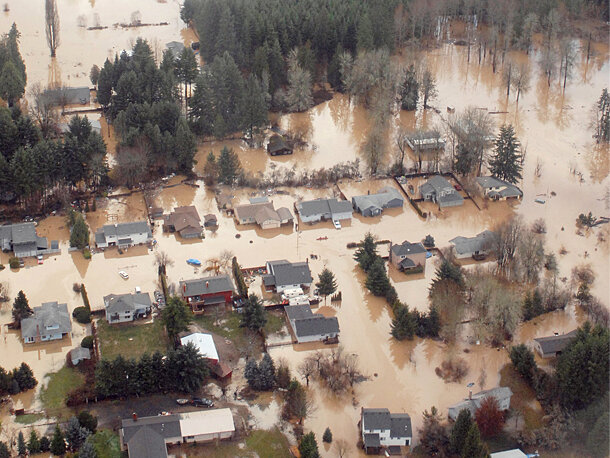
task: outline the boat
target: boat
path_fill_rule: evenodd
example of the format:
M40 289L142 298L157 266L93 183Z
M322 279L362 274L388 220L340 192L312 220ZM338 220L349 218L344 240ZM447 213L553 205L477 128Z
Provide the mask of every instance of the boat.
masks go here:
M195 266L201 266L201 261L197 260L199 259L190 258L186 260L187 264Z
M329 238L326 236L322 236L324 237L319 237L315 240L321 241L319 240L326 240Z
M189 401L190 400L181 398L176 400L177 404L181 405L185 405L189 403Z

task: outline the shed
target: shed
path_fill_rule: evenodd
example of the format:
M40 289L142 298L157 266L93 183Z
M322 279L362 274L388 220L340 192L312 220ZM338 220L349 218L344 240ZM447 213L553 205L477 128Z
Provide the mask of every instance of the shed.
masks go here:
M73 365L77 365L79 363L84 360L90 360L91 358L91 353L89 349L81 347L77 347L70 351L70 358Z
M278 155L288 155L293 153L293 150L282 136L275 133L269 140L267 148L268 153L273 156Z

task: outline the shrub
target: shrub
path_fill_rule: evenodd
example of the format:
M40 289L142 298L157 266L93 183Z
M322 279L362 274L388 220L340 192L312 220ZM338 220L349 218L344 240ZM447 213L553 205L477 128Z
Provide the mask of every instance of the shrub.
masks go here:
M0 271L4 270L5 268L6 267L2 264L0 264Z
M93 348L93 336L87 336L82 339L81 344L80 346L84 348L91 349Z
M11 269L18 269L20 265L19 263L19 259L16 257L11 257L9 260L9 265Z
M73 312L72 315L78 322L82 324L86 324L91 322L91 312L86 308L88 307L76 307Z
M77 418L81 426L87 429L93 433L95 433L97 427L98 421L97 417L93 416L90 412L86 411L82 411L78 414Z
M87 248L86 247L83 251L83 257L88 260L91 259L92 256L91 251Z
M82 284L78 283L74 282L76 283L73 283L73 290L75 293L79 293L81 292Z
M329 427L327 427L324 432L322 438L323 442L330 443L332 442L332 433Z

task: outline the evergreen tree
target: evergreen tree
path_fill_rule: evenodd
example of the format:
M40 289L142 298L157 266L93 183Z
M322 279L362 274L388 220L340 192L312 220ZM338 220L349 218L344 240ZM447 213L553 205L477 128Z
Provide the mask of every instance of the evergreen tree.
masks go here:
M254 135L262 128L266 126L268 121L267 113L268 109L265 93L261 82L252 74L247 79L245 84L243 122L242 123L246 131L246 135L252 140Z
M261 390L270 390L273 388L275 381L275 368L274 363L272 359L268 353L265 353L261 361L258 366L259 376L259 382Z
M598 418L588 435L586 445L592 456L601 458L606 456L609 445L610 417L610 414L606 409Z
M485 444L481 441L480 434L477 424L473 422L471 425L463 445L462 454L461 453L462 458L489 458L489 453Z
M530 320L544 313L544 308L542 302L542 298L537 287L532 293L526 293L523 304L523 317L524 321Z
M172 342L175 341L179 333L187 330L189 325L192 321L192 313L191 311L183 300L176 296L171 296L167 302L166 306L161 313L161 320L165 327L168 336Z
M4 368L0 367L0 395L2 395L9 392L11 388L12 379L10 373L7 372Z
M93 85L96 86L98 82L100 72L100 68L96 65L95 64L91 67L90 74L90 80Z
M597 103L597 127L596 132L597 142L610 142L610 96L607 88L604 88L600 97Z
M356 252L354 258L359 264L363 271L367 272L372 264L378 256L377 254L375 240L373 234L367 231L364 238Z
M414 65L412 63L406 71L403 81L400 88L401 109L411 111L416 109L419 97L419 82L417 81L417 77Z
M31 454L39 453L41 450L40 441L37 433L35 429L32 429L27 446L28 450Z
M309 409L310 409L307 397L307 393L303 387L298 381L293 379L290 383L284 397L284 405L282 414L283 418L289 420L294 418L298 419L298 423L301 424L303 419L307 417Z
M260 386L259 378L260 380L260 375L257 362L253 358L249 358L247 362L245 367L244 376L246 379L250 388L258 390Z
M82 411L78 413L77 417L80 425L88 430L93 434L96 432L98 421L97 417L93 416L90 412L86 411ZM148 356L146 353L143 357ZM138 372L142 375L140 371Z
M236 153L232 149L225 147L222 148L218 161L219 175L219 181L224 184L232 185L240 174L241 169L241 165Z
M46 452L50 451L50 441L48 437L46 436L42 436L40 439L40 451L42 452Z
M369 16L366 12L360 16L357 27L357 47L358 51L363 51L370 50L374 49L374 42L372 24Z
M258 296L252 293L244 303L243 311L241 317L240 327L246 327L251 330L258 331L264 327L267 321L266 314Z
M170 351L167 356L166 364L167 370L167 376L170 384L170 389L173 390L188 393L195 393L200 390L209 374L208 367L206 361L193 344L189 344L180 346L175 350Z
M324 432L322 440L326 443L331 443L332 441L332 433L329 427L327 427Z
M83 249L89 245L89 230L81 214L77 214L74 224L71 229L70 242L70 247L75 247L79 249Z
M188 96L190 87L195 80L198 74L198 70L196 58L190 47L185 47L176 60L175 65L175 69L176 75L181 81L184 86L184 95L185 103L188 104Z
M100 104L105 111L110 104L112 98L113 76L113 71L114 73L113 65L107 58L103 67L100 71L97 83L97 99Z
M20 431L18 435L17 443L17 447L18 455L21 457L25 457L27 454L27 449L23 433Z
M24 362L22 362L18 370L15 371L14 377L18 383L21 391L25 391L34 388L38 383L34 376L32 371L28 365Z
M434 406L432 406L431 411L424 411L423 416L423 426L420 432L420 443L425 453L429 456L446 456L449 445L449 438L446 429L442 424L442 416Z
M391 324L391 334L396 340L412 339L417 329L417 323L415 315L411 312L409 310L408 306L399 303L394 309L394 317Z
M23 96L25 89L25 85L15 65L10 61L4 64L4 65L0 71L0 97L7 101L9 107L13 106L15 102L19 100Z
M0 458L11 458L11 454L9 449L5 442L1 442L0 440Z
M270 81L270 93L273 94L286 82L286 71L285 64L278 38L276 36L268 41L267 47L268 51L267 56L267 61L269 69Z
M369 269L366 280L365 285L370 292L377 296L385 296L391 285L387 275L383 259L377 257Z
M23 290L20 290L17 296L14 301L13 305L12 314L14 322L19 327L22 319L30 317L32 314L33 316L33 311L30 307L27 299Z
M66 429L65 434L65 438L71 451L75 451L79 449L86 440L91 433L88 429L82 427L76 416L72 416L69 420Z
M214 154L211 150L207 157L205 165L204 164L203 175L204 181L207 186L213 186L217 181L219 177L219 169Z
M454 424L451 432L450 441L451 448L454 453L461 456L467 436L469 432L473 422L470 411L467 409L460 410L460 412Z
M489 163L490 170L492 175L510 183L517 183L522 177L521 173L522 169L521 161L520 144L515 135L514 128L510 124L502 126L495 142L495 147L494 154Z
M319 281L315 285L318 290L318 294L323 295L326 301L326 296L334 294L337 289L337 285L336 280L334 275L328 268L324 268L322 272L319 275Z
M191 131L185 119L181 117L177 122L175 132L174 152L178 170L186 174L191 174L194 160L194 157L197 147L196 139L194 135Z
M444 259L441 264L437 269L435 273L435 277L433 280L431 289L434 288L434 285L443 281L444 280L449 280L453 282L460 287L464 287L464 280L462 270L459 266L445 259Z
M288 69L288 86L286 94L286 103L290 111L303 112L310 108L313 104L311 75L309 71L305 70L299 65L296 50L293 50L290 55Z
M66 451L66 446L62 432L58 424L56 424L55 430L52 439L50 443L50 450L52 454L58 456L62 456Z
M317 442L314 434L315 433L311 432L304 435L301 440L299 446L299 450L301 458L319 458L319 454Z
M239 264L236 257L233 257L232 262L232 270L234 279L237 286L238 292L241 297L248 297L248 288L243 276L243 273Z
M97 458L97 453L92 443L88 440L82 445L82 446L79 451L78 456L78 458Z

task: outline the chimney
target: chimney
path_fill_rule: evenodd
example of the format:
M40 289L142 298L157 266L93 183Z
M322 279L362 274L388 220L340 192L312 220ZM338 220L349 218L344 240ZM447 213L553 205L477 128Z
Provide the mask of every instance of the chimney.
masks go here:
M138 418L137 413L133 412L132 414L132 418L134 422L138 420Z
M472 400L472 390L469 390L469 400Z
M186 283L183 283L183 294L187 293L186 292Z
M206 288L209 288L209 281L206 281Z

